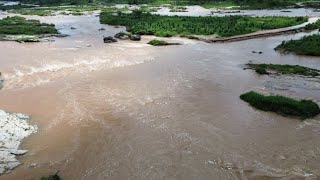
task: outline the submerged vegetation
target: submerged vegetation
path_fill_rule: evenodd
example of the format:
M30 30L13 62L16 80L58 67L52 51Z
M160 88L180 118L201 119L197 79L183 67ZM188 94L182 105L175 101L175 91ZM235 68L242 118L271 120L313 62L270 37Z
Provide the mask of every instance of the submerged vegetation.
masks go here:
M314 102L310 100L297 100L290 98L282 96L265 96L256 92L251 91L251 92L246 93L241 95L240 97L243 101L247 102L252 106L256 108L264 111L268 111L275 112L282 115L299 117L302 119L304 119L316 116L320 113L320 109L318 105Z
M167 37L184 34L203 35L211 35L215 34L224 37L249 33L255 32L261 30L281 28L300 24L308 20L304 17L259 17L237 16L215 17L193 17L171 16L167 16L153 15L148 13L144 13L140 11L135 11L130 14L118 13L117 15L106 12L101 13L100 18L100 22L104 24L117 25L122 25L127 27L127 30L133 33L153 35L163 37Z
M40 21L36 20L26 20L28 19L21 17L16 16L12 17L7 17L3 19L0 20L0 34L9 35L30 35L49 34L58 34L58 32L55 28L53 24L40 23Z
M307 55L316 56L320 56L320 34L314 34L316 35L306 36L298 40L283 41L280 45L275 48L275 50L278 50L284 52L292 52L301 55Z
M250 68L255 69L257 73L262 74L270 74L270 70L271 71L282 74L291 74L307 76L319 76L320 74L320 70L309 68L297 65L289 65L271 64L247 64Z

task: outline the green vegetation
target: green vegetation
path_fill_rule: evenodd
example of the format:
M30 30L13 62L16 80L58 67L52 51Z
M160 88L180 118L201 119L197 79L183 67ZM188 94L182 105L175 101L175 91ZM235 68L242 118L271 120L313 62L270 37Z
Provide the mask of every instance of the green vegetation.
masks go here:
M155 46L167 45L168 43L168 42L160 40L155 39L150 41L149 40L148 44Z
M12 13L24 15L31 15L46 16L50 16L54 15L52 11L45 10L41 9L14 9L16 10L11 10L8 12Z
M320 109L318 105L314 102L310 100L297 100L282 96L265 96L261 94L252 91L241 95L240 97L243 101L247 102L252 106L258 109L265 111L270 111L275 112L282 115L299 117L303 119L304 119L316 116L320 113Z
M61 180L61 178L58 174L58 171L56 174L45 177L41 177L41 180Z
M179 43L171 43L164 41L155 39L148 42L148 44L155 46L161 46L176 45L183 45Z
M224 37L249 33L255 32L261 30L281 28L300 24L308 20L304 17L258 17L238 16L216 17L192 17L166 16L152 15L148 13L144 13L141 11L135 11L130 14L119 13L116 15L106 12L101 13L100 18L100 22L104 24L117 25L121 25L126 26L128 31L134 33L144 35L142 34L154 35L162 37L168 37L181 34L186 35L186 34L199 35L211 35L216 34Z
M278 46L274 49L284 52L292 52L301 55L320 56L320 34L314 34L316 35L306 36L298 40L291 40L286 42L284 41Z
M307 24L305 27L306 30L312 30L319 29L320 27L320 20L317 20L315 23Z
M262 74L270 74L269 72L270 70L281 74L293 74L307 76L319 76L320 74L320 70L309 68L297 65L288 65L270 64L247 64L249 67L255 69L257 73Z
M13 17L7 17L3 19L0 20L0 34L11 35L21 35L21 34L26 35L30 35L49 34L58 34L58 32L55 28L53 24L49 24L41 23L37 20L28 20L22 17L15 16Z

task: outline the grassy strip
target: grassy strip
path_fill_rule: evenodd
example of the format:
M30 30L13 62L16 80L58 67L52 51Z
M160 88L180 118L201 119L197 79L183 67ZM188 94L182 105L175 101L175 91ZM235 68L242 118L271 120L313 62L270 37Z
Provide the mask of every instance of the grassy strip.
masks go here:
M160 40L155 39L150 41L147 43L154 46L161 46L168 45L168 42Z
M52 11L45 10L41 9L16 9L8 11L11 13L25 15L31 15L46 16L50 16L54 15Z
M315 23L307 24L305 27L306 30L312 30L319 29L320 27L320 20L317 20Z
M274 49L276 50L284 52L292 52L301 55L320 56L320 35L318 34L314 34L316 35L306 36L298 40L291 40L286 42L284 41L278 46Z
M312 101L310 100L297 100L282 96L265 96L256 92L251 91L241 95L240 97L243 101L247 102L252 106L258 109L265 111L271 111L286 116L292 116L299 117L302 119L310 118L315 116L319 114L320 113L320 109L318 105Z
M116 15L106 12L101 13L100 18L100 22L104 24L127 26L127 30L133 33L142 34L154 35L162 37L168 37L176 35L184 35L188 34L199 35L211 35L216 34L225 37L250 33L262 30L281 28L300 24L307 21L307 18L303 17L258 17L238 16L216 17L190 17L168 16L153 15L148 13L143 13L140 11L135 11L130 14L119 13Z
M28 20L22 17L14 16L16 17L7 17L3 19L0 20L0 34L9 35L31 35L50 34L58 34L58 32L55 28L53 24L49 24L41 23L37 20Z
M270 64L247 64L249 67L255 69L257 73L262 74L270 74L269 70L282 74L293 74L307 76L314 76L312 77L319 76L320 74L320 70L309 68L297 65L288 65Z
M183 45L180 43L171 43L164 41L155 39L148 42L148 44L155 46L161 46L176 45Z

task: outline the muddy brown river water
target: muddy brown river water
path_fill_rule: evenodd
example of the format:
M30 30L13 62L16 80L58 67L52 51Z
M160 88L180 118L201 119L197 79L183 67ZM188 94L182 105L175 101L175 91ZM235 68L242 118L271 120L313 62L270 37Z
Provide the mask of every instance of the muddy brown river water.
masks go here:
M250 90L280 94L298 98L308 98L320 103L320 79L315 78L258 76L252 70L243 70L243 65L250 61L264 63L297 64L320 69L320 58L277 53L272 49L284 40L301 38L305 33L256 39L230 43L212 44L172 37L171 41L185 43L181 46L155 47L145 44L153 37L143 37L142 42L121 41L113 44L103 44L101 37L114 34L125 29L99 24L98 17L92 16L70 16L38 17L41 21L55 23L60 32L71 35L65 38L56 38L54 42L32 43L0 42L0 66L6 82L0 93L0 107L6 111L26 113L32 116L31 124L39 125L39 132L24 140L22 147L30 151L19 159L23 164L10 173L0 176L1 180L27 179L40 177L59 170L62 177L69 180L114 179L297 179L320 179L320 116L304 121L256 110L240 100L239 95ZM252 51L262 51L262 54L253 54ZM97 31L104 26L107 31Z

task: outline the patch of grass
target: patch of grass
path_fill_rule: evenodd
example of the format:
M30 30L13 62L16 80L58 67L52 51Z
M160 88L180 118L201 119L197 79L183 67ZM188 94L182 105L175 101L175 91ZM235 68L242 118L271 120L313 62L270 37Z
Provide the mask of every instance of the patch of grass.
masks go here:
M320 70L309 68L297 65L289 65L271 64L247 64L249 67L255 69L257 73L262 74L269 74L268 70L269 71L274 71L278 73L285 74L293 74L307 76L319 76L320 74Z
M17 16L13 16L15 17L7 17L3 19L0 20L0 34L9 35L30 35L49 34L58 34L58 32L55 28L53 24L40 23L40 21L36 20L28 20L25 18Z
M40 9L13 9L15 10L11 10L8 12L12 13L24 15L31 15L46 16L50 16L54 15L52 11L48 10Z
M306 30L312 30L319 29L320 27L320 20L317 20L315 23L307 24L305 27Z
M148 42L148 44L155 46L160 46L169 44L168 43L168 42L160 40L155 39Z
M300 24L307 21L307 17L259 17L237 16L215 17L203 17L169 16L152 15L152 14L135 11L130 14L121 13L116 15L111 13L106 12L100 13L100 21L102 24L119 25L126 26L128 31L134 33L144 35L142 34L154 35L162 37L168 37L181 34L200 35L212 35L217 34L224 37L250 33L262 30L281 28Z
M284 52L292 52L301 55L320 56L320 34L314 34L316 35L306 36L298 40L283 41L280 45L275 48L275 50L281 51Z
M282 96L265 96L256 92L251 91L241 95L240 97L243 101L247 102L252 106L260 110L273 112L286 116L290 116L299 117L302 119L310 118L315 116L319 114L320 113L320 109L318 105L314 102L310 100L297 100L290 98Z
M58 171L56 174L45 177L41 177L41 179L39 180L61 180L61 178L58 174Z

